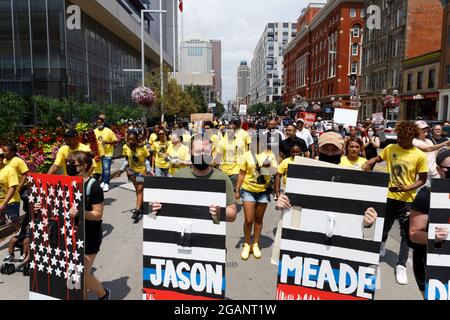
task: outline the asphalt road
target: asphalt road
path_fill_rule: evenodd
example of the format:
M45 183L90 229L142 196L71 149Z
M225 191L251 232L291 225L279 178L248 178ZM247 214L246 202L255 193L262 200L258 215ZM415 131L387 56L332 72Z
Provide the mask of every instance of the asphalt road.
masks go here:
M130 210L134 208L135 198L132 188L124 176L112 183L112 189L105 195L106 203L103 222L104 238L101 250L97 257L95 264L95 274L105 287L112 289L112 300L140 300L142 296L142 221L136 225L132 223ZM243 210L239 212L236 221L227 225L227 267L226 272L227 286L226 299L275 300L276 289L277 267L270 263L273 241L280 214L274 210L272 201L266 212L260 246L262 250L262 258L258 261L252 256L246 261L240 260L240 253L243 240ZM381 286L376 293L376 299L397 299L406 300L422 298L414 280L412 266L409 262L407 268L409 285L398 285L395 280L394 269L396 264L399 245L398 227L394 226L387 244L387 254L380 262ZM24 277L20 272L9 276L0 275L0 299L28 299L28 277ZM0 258L6 256L7 239L0 244Z

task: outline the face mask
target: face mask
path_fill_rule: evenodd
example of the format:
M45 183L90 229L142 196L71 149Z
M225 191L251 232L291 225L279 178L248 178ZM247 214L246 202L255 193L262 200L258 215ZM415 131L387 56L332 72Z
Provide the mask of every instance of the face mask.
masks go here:
M375 136L374 135L374 132L368 132L368 136L371 137Z
M331 156L326 154L320 153L319 154L319 160L325 162L335 164L339 164L341 160L341 155L337 154L338 155L333 155Z
M209 166L209 164L210 162L211 164L212 157L204 154L200 154L202 155L191 155L191 161L193 165L197 170L201 171L206 170ZM207 163L207 161L204 160L209 160L209 162L209 163Z
M103 125L99 125L98 124L97 129L101 130L105 128L104 127Z
M68 176L78 176L79 174L79 172L77 170L77 166L73 164L67 164L66 167L66 171Z

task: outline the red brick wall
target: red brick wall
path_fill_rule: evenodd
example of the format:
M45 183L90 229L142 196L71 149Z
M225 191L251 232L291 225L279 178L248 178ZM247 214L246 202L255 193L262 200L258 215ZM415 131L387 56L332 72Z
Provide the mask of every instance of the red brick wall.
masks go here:
M408 0L407 31L405 51L406 59L408 59L426 54L432 52L440 50L441 46L442 26L443 19L442 10L442 5L440 0Z

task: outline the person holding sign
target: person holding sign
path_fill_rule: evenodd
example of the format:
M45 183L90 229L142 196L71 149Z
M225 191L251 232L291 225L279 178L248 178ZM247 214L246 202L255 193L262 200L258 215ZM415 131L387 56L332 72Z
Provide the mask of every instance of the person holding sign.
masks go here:
M408 243L409 217L411 204L416 196L416 190L425 185L427 181L428 170L428 163L426 155L413 145L413 140L418 134L418 127L413 123L405 121L401 121L396 124L397 139L398 143L390 145L383 150L380 155L366 162L363 166L363 170L369 171L372 165L376 163L387 162L387 170L390 175L388 197L386 207L386 214L384 224L382 242L380 254L382 258L385 254L385 245L390 230L394 224L395 220L399 220L401 240L400 249L396 270L396 279L399 284L404 285L408 283L406 271L406 265L409 250Z
M410 221L409 233L411 241L416 244L413 248L413 269L416 282L423 296L425 292L426 263L428 239L428 217L430 209L430 187L423 187L418 193L412 204L412 208L411 212ZM437 168L440 178L446 179L450 179L450 150L442 150L436 158ZM435 227L435 242L438 243L448 238L449 232L448 227Z
M268 140L267 135L262 135L255 133L252 137L252 142L250 146L250 150L245 153L241 166L236 188L236 200L242 199L245 217L244 226L245 241L241 255L242 260L248 260L251 251L256 259L261 258L261 252L259 247L259 243L263 222L264 214L270 199L270 194L269 187L271 176L275 174L277 169L277 163L274 155L271 150L263 146ZM254 230L253 243L254 244L250 245L250 240L252 229Z
M192 137L191 142L191 157L192 167L178 170L174 175L174 177L179 178L213 179L226 181L227 204L226 211L226 222L233 222L236 218L237 209L233 194L233 186L230 180L226 174L216 169L211 166L212 158L212 142L202 134L197 134ZM211 204L209 210L212 219L214 223L220 223L218 216L220 213L220 207L215 204ZM151 214L155 217L164 205L159 202L153 202L151 205Z

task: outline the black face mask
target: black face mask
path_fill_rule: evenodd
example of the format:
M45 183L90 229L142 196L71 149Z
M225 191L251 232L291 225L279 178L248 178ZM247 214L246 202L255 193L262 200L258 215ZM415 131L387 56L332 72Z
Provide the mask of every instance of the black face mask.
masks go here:
M77 166L74 164L67 164L66 167L66 171L68 176L78 176L79 174L79 172L77 170Z
M445 173L445 179L450 179L450 172L448 169Z
M202 171L207 169L212 161L212 157L209 155L202 154L200 155L191 155L191 161L193 165L197 170Z
M335 164L339 164L341 160L341 156L340 154L329 156L331 155L322 154L324 153L319 153L319 160L325 162Z

